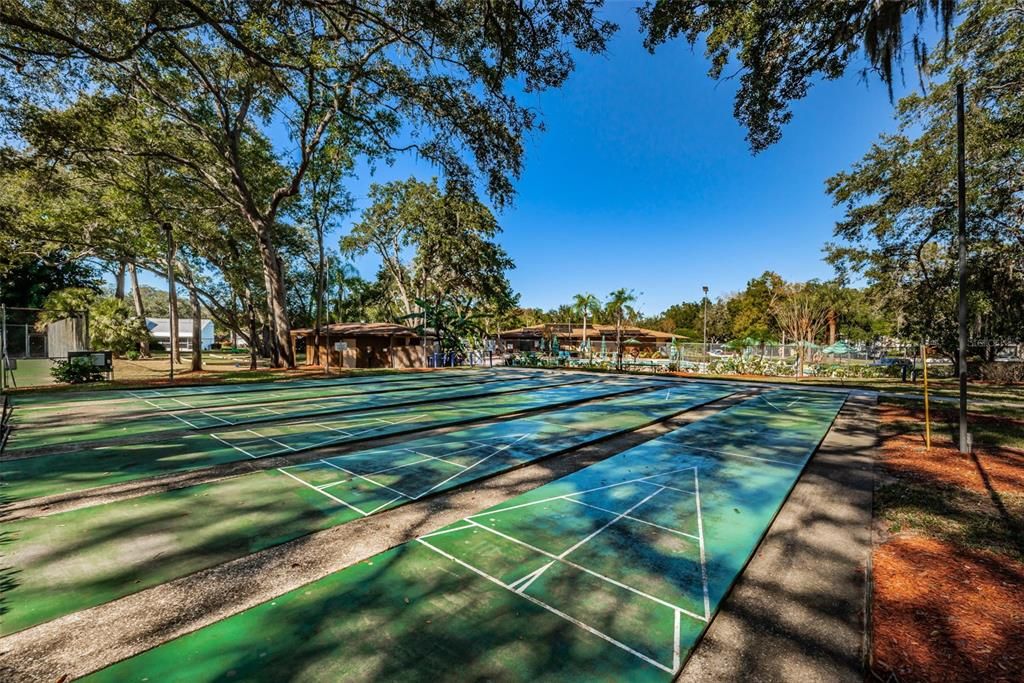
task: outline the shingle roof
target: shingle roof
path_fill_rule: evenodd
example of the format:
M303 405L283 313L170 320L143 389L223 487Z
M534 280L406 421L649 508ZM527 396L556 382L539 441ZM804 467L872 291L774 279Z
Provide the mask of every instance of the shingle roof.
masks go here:
M583 324L565 323L542 323L515 329L501 331L500 335L504 338L539 338L546 333L557 334L560 338L571 339L582 339L583 331ZM634 337L646 337L661 341L669 341L678 335L630 325L622 325L621 332L623 339ZM615 336L615 325L587 323L587 339L604 336Z
M333 323L321 327L321 334L328 334L332 336L347 336L351 337L358 336L418 336L415 330L408 327L393 323ZM314 332L313 328L292 329L292 335L308 335Z

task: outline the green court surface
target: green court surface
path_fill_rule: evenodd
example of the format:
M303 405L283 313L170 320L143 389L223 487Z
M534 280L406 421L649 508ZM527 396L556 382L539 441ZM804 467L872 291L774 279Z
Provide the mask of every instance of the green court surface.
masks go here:
M255 607L109 667L88 678L93 681L346 680L549 680L668 681L680 670L842 406L844 395L782 390L730 408Z
M23 428L16 425L7 447L10 452L21 450L146 435L158 432L192 430L293 419L462 397L512 392L582 380L577 377L569 378L547 375L524 379L462 380L439 378L418 386L386 389L382 392L372 392L359 387L335 396L314 393L302 400L288 400L262 404L235 403L217 408L197 409L170 409L148 401L140 405L141 413L128 420L97 420L59 425L37 425L33 428Z
M139 444L99 445L87 450L0 461L0 498L8 502L61 493L65 493L251 458L271 456L496 417L522 411L555 407L561 404L631 392L643 387L645 383L614 381L590 381L521 392L427 404L323 418L316 421L288 421L262 424L256 429L244 428L219 430L157 439Z
M462 369L397 372L370 372L364 375L340 377L312 377L301 379L283 379L276 381L177 385L171 386L162 386L158 389L102 389L56 393L46 392L17 394L17 405L24 410L41 411L59 410L79 403L104 402L162 397L166 398L218 394L236 394L266 391L275 391L292 387L301 387L349 385L386 380L396 381L415 380L439 376L492 375L509 370L502 369ZM516 373L524 377L532 371L521 369Z
M31 424L55 417L94 416L97 404L104 407L103 414L112 417L135 414L140 410L152 410L155 403L165 410L217 407L239 403L256 403L341 393L367 392L455 383L493 381L497 379L519 379L542 376L543 373L522 371L460 370L454 371L439 370L404 374L384 374L339 378L321 378L240 384L202 385L154 389L116 390L52 394L27 394L14 397L19 422Z
M6 597L5 631L14 631L108 601L288 540L356 519L542 458L640 427L730 394L731 388L694 382L663 388L413 440L392 446L329 457L313 462L47 516L9 522L5 562L14 576Z

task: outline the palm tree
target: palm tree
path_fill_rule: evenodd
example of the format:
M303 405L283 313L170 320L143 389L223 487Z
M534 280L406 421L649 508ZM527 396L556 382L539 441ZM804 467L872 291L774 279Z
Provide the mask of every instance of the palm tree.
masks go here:
M582 346L586 346L587 342L587 320L588 314L600 307L600 302L592 293L584 293L580 294L576 294L573 298L572 308L577 312L582 314L583 320L583 325Z
M352 263L340 260L334 265L332 277L337 288L337 316L338 322L343 322L344 312L344 304L346 297L346 289L350 290L352 285L358 280L359 276L358 271Z
M634 317L636 312L630 305L637 301L637 297L633 289L620 288L610 293L608 301L606 305L609 312L615 319L616 323L616 338L617 368L621 370L622 359L621 340L621 330L624 317Z

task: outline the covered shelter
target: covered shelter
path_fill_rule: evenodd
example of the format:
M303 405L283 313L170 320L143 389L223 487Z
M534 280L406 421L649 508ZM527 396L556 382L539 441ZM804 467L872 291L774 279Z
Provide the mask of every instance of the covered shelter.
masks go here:
M584 337L584 329L582 324L568 323L541 323L534 325L501 331L499 335L501 349L506 352L536 352L551 348L552 341L557 337L558 347L562 350L573 352L580 352ZM668 333L624 324L621 328L621 337L624 351L629 347L635 347L645 351L656 351L673 342L679 336ZM586 328L586 340L595 352L603 347L602 353L615 353L616 325L588 324Z
M414 329L392 323L334 323L321 326L319 356L315 354L315 328L293 329L290 334L294 353L303 345L306 351L306 365L321 366L329 365L333 368L416 368L426 367L426 356L422 340ZM340 351L335 347L340 341L344 345Z

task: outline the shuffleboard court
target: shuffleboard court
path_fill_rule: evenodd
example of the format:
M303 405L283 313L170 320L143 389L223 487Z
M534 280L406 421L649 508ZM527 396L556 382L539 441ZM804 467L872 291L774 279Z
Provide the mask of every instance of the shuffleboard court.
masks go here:
M496 368L492 369L444 369L397 372L380 372L344 377L315 377L304 379L284 379L275 381L205 384L196 384L181 386L163 386L158 389L105 389L67 393L42 393L18 395L16 399L18 408L27 413L70 409L81 403L135 401L141 395L147 398L167 397L182 398L190 396L217 394L233 394L274 391L291 387L308 387L342 385L350 385L387 380L396 382L421 380L428 377L491 376L501 373L522 376L538 375L539 371Z
M350 414L313 421L290 421L261 424L257 429L241 428L198 433L168 438L159 438L142 444L100 445L86 450L11 460L0 460L0 494L6 501L21 501L41 496L87 490L91 488L246 459L272 456L490 418L523 411L557 407L562 404L632 392L645 385L634 383L596 381L574 383L530 391Z
M101 395L86 404L71 404L59 403L22 409L19 401L15 423L22 429L51 427L54 421L108 421L122 419L133 419L155 411L177 412L235 405L253 405L323 397L385 392L391 391L530 378L540 376L513 372L499 373L473 372L467 371L460 373L420 373L415 376L386 375L349 381L339 380L324 380L297 382L280 382L249 391L214 391L217 387L196 387L208 390L195 393L167 393L156 390L146 390L118 392L119 397L112 400Z
M651 424L730 394L732 388L698 383L687 383L475 427L380 448L324 458L313 463L263 471L201 485L40 517L9 522L5 563L16 578L6 595L5 629L11 632L117 598L322 529L342 524L558 453Z
M151 414L127 421L82 423L54 426L43 429L14 430L6 449L10 451L96 442L173 431L191 431L350 412L456 398L520 391L584 380L577 378L561 378L554 375L534 378L448 384L444 383L377 393L358 392L353 394L253 405L230 405L218 408L172 411L152 406Z
M779 390L665 435L219 622L100 671L88 681L339 680L443 680L455 676L463 680L670 680L680 670L841 408L845 396Z

